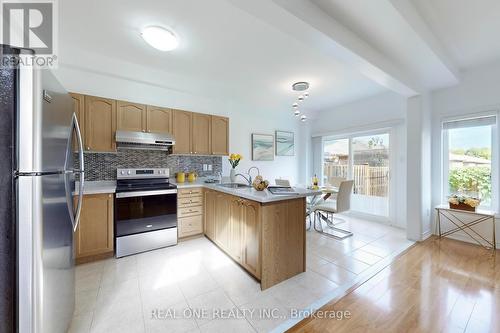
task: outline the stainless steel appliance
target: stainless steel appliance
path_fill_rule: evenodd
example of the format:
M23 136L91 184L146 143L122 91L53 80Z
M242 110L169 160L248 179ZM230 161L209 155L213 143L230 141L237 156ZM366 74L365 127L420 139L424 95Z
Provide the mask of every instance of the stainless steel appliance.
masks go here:
M115 230L116 258L177 244L177 187L169 182L169 169L117 169L117 186L115 198Z
M48 70L37 70L21 63L16 67L9 67L2 61L1 74L2 108L2 122L9 121L12 129L9 136L0 136L0 146L12 147L11 154L2 153L2 177L10 178L12 221L1 220L2 225L9 222L15 224L16 255L15 274L16 287L15 308L17 327L12 331L27 332L66 332L73 316L74 304L74 274L73 235L78 225L82 202L80 197L74 206L75 176L79 174L80 182L79 193L83 193L84 179L83 147L78 122L73 110L73 100ZM32 51L1 46L0 51L3 58L19 59L19 55L32 56ZM74 146L77 147L80 169L74 170ZM9 160L10 172L4 169L7 164Z
M171 152L172 146L176 143L173 137L167 134L154 133L146 132L124 131L117 131L116 134L117 149L136 149L155 150L159 150Z

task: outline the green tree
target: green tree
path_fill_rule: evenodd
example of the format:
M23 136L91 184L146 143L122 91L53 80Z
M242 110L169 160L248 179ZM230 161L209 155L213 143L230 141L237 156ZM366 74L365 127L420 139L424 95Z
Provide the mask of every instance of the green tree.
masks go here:
M449 179L450 192L476 192L479 194L481 201L489 201L491 198L491 168L477 166L475 167L467 167L457 168L450 170Z
M470 148L465 151L465 155L481 158L488 159L486 160L491 160L491 149L489 148L484 147L482 148Z

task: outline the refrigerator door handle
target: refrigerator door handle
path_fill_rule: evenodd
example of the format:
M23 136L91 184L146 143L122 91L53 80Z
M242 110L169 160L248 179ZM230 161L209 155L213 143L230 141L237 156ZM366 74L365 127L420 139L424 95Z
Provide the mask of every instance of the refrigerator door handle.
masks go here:
M72 117L71 129L70 132L67 145L66 159L64 176L65 182L68 210L70 215L73 231L77 229L80 219L83 201L84 181L84 167L83 144L79 125L75 112ZM68 178L75 174L80 174L79 189L77 193L78 197L78 204L75 212L73 204L72 190L72 186L69 185ZM78 145L79 165L80 166L79 170L75 170L73 165L68 165L72 162L73 146L73 135L75 131Z
M77 135L79 154L79 164L80 168L79 173L80 177L79 186L79 193L78 204L74 221L75 221L74 226L74 231L76 231L80 221L82 206L83 202L84 184L85 180L84 179L84 163L83 142L81 132L76 113L73 113L73 122Z

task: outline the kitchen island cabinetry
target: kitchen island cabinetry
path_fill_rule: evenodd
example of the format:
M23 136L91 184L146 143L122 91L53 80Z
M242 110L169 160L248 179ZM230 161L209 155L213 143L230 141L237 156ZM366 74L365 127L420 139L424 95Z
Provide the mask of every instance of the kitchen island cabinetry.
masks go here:
M266 289L293 276L305 271L305 198L299 198L267 203L261 203L210 189L205 191L205 221L204 225L205 235L234 260L261 282L261 289Z

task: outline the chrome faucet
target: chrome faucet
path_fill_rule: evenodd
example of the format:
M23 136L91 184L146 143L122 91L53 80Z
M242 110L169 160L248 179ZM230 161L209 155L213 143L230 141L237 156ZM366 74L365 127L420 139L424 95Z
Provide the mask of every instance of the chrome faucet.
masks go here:
M248 178L244 175L240 173L239 173L235 175L235 177L237 176L241 176L243 178L247 181L249 186L253 185L252 184L252 177L249 175L248 174L249 178Z
M253 166L249 168L247 172L248 178L242 174L239 173L234 176L240 176L244 178L248 183L249 186L253 185L252 184L252 177L250 173L250 172L252 169L256 169L257 170L257 174L260 175L260 171L258 167Z

